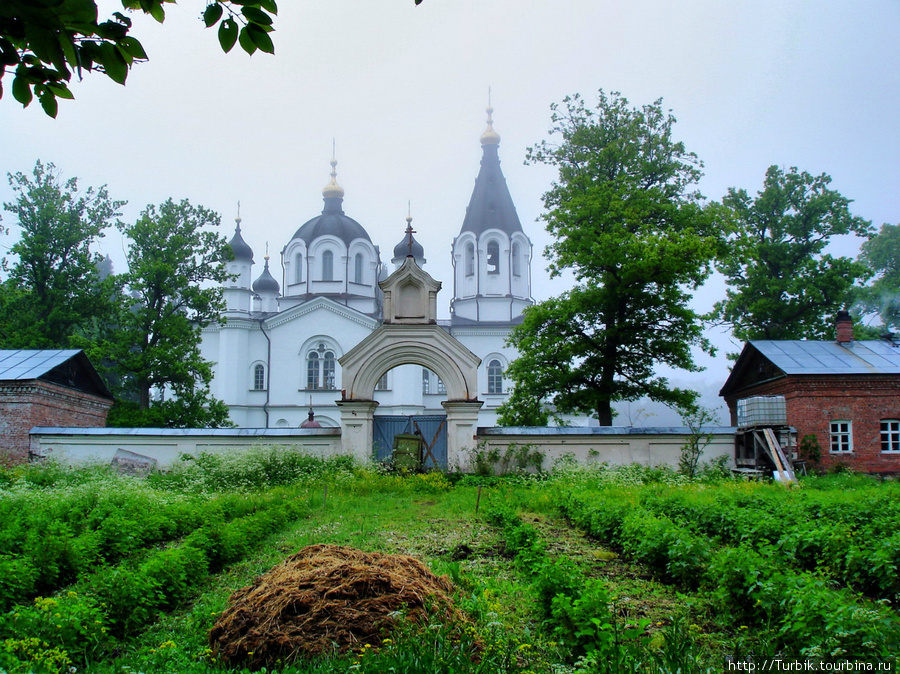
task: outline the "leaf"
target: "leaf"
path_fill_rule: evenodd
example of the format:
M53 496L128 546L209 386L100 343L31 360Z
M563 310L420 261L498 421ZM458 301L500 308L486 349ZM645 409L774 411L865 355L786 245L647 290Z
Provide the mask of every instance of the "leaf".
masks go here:
M154 0L149 6L149 12L152 17L159 23L163 23L165 19L165 10L162 4L162 0Z
M229 52L234 46L238 38L238 27L236 23L233 19L227 18L219 24L218 37L220 45L224 52Z
M223 12L222 6L218 2L214 2L207 6L203 14L203 19L206 27L210 27L216 24L221 19Z
M118 45L122 48L132 57L139 60L147 60L148 58L146 53L140 42L135 37L128 36L118 41Z
M245 28L251 37L255 45L262 51L270 54L274 54L274 45L268 33L264 30L255 25L251 24Z
M253 39L252 35L249 30L249 26L245 26L240 31L239 40L240 44L244 51L251 55L257 50L257 46Z
M56 98L52 92L48 89L44 89L46 90L40 94L39 101L45 113L52 118L56 118L58 111L58 103Z
M128 65L114 44L109 42L105 42L100 45L100 51L102 59L98 62L103 65L104 71L107 75L116 82L124 85L128 72Z
M263 9L267 11L271 14L277 14L277 5L275 0L259 0L259 6Z
M12 91L13 97L23 105L23 107L26 107L31 103L33 96L30 85L23 73L21 74L17 73L13 80Z
M246 17L249 22L262 25L271 25L272 19L267 13L256 7L250 6L246 6L241 9L242 14Z
M49 90L58 98L70 99L74 99L74 95L65 83L58 82L56 83L48 83L44 86Z

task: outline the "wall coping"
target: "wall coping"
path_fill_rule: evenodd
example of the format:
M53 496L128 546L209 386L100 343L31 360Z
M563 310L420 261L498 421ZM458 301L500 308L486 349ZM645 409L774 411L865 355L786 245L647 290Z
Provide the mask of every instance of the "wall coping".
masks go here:
M111 427L93 428L59 427L32 427L30 435L105 436L145 436L192 437L282 437L339 436L341 429L336 427L310 428L227 428L205 429L139 428Z
M693 432L687 427L651 427L588 426L584 427L477 427L477 436L554 436L558 435L573 436L605 436L628 435L689 435ZM700 433L718 435L734 435L737 429L730 426L705 426L698 429Z

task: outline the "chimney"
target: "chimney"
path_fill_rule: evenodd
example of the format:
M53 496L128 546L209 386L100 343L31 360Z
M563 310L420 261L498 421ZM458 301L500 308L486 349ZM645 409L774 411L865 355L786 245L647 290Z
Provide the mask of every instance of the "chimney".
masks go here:
M851 316L847 310L840 310L837 315L836 322L836 340L838 344L850 344L853 340L853 325Z

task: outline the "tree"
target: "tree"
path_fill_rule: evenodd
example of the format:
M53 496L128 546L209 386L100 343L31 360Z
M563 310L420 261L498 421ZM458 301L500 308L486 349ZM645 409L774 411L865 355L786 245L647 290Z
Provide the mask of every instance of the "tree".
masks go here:
M228 413L224 404L211 397L209 387L213 375L211 365L202 358L199 349L201 328L219 316L224 307L221 286L204 287L208 283L220 284L231 278L223 266L231 254L225 238L208 229L219 225L219 216L210 210L183 201L176 203L170 199L159 206L148 206L135 223L120 227L131 242L127 255L128 267L124 280L130 292L121 312L114 353L115 366L122 374L121 400L110 414L110 425L189 427L213 427L227 424Z
M114 12L111 18L100 21L97 0L3 0L0 4L0 99L3 95L3 76L13 73L12 96L24 106L28 106L36 95L46 114L55 117L58 110L58 98L74 98L68 86L74 70L80 79L85 72L97 71L124 85L130 68L137 62L146 61L147 56L140 42L130 32L133 21L121 12ZM237 43L250 55L258 50L274 54L274 46L269 34L277 8L275 0L208 0L202 19L207 27L218 26L218 41L226 53ZM165 5L176 0L121 0L122 8L129 12L142 11L161 23L165 20Z
M871 284L859 291L857 308L860 313L877 315L886 330L900 330L900 225L883 224L879 232L871 237L861 245L860 261L867 265L876 278Z
M80 192L76 178L63 180L55 166L37 161L31 177L22 173L8 174L9 182L17 196L14 202L4 204L4 209L16 215L20 238L9 250L15 257L9 276L0 286L0 344L4 348L66 348L83 345L81 341L97 329L99 322L112 311L115 292L114 280L101 278L97 266L102 258L90 248L120 214L118 209L126 203L110 199L105 186Z
M727 280L726 298L716 304L710 317L730 325L734 336L741 340L823 339L833 337L833 317L841 308L850 304L855 284L869 274L865 264L847 257L835 257L824 251L834 236L850 234L868 235L870 222L849 213L850 200L828 187L832 179L824 174L815 177L792 167L787 173L772 165L767 171L763 189L753 199L742 189L730 188L722 204L730 210L735 228L730 241L730 252L716 265Z
M552 277L569 270L577 283L569 292L526 309L522 325L515 327L509 341L521 354L506 371L515 383L510 402L549 400L560 413L577 412L595 414L601 425L612 425L612 402L643 397L689 409L697 396L694 392L670 387L666 379L653 373L658 363L696 372L690 347L712 350L702 335L701 319L689 308L690 292L706 280L721 243L715 209L703 208L701 195L691 189L701 176L701 161L672 138L673 116L662 109L660 101L634 109L617 93L605 94L601 89L595 111L587 108L578 95L564 99L562 108L553 105L551 133L561 138L557 145L544 141L528 150L528 161L557 166L560 176L543 198L547 213L542 217L555 240L547 249Z

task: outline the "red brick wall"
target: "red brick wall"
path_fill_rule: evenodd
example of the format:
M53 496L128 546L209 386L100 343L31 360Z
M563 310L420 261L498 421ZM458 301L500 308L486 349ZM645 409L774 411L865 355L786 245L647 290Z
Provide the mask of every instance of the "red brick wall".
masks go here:
M14 381L0 382L0 463L15 463L27 461L30 442L29 433L33 426L85 427L104 427L109 409L112 404L111 400L37 380L20 382Z
M748 388L726 399L732 418L732 424L736 425L736 399L759 395L785 395L787 422L797 429L798 440L809 434L816 436L822 452L821 467L827 468L839 463L860 471L873 472L900 473L900 453L881 453L880 423L882 419L900 419L900 377L888 375L870 375L866 376L790 376ZM847 420L852 422L852 452L831 454L830 449L830 421Z

